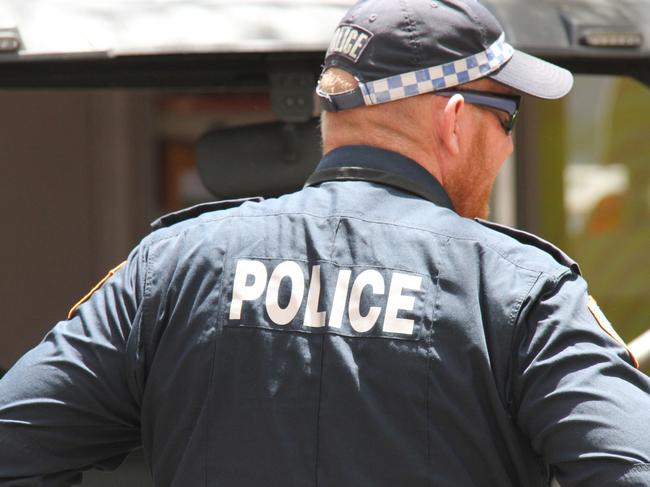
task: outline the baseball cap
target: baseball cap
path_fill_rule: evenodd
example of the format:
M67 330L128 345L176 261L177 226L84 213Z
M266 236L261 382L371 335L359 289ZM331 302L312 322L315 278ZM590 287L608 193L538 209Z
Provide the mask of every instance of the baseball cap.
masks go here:
M375 105L425 93L446 89L485 77L490 78L526 94L545 99L559 99L569 92L573 84L573 75L567 70L513 48L506 40L503 29L493 14L476 0L361 0L354 4L339 23L325 57L323 72L334 67L342 69L354 76L359 83L358 87L347 92L328 94L317 88L322 107L329 112L367 105Z

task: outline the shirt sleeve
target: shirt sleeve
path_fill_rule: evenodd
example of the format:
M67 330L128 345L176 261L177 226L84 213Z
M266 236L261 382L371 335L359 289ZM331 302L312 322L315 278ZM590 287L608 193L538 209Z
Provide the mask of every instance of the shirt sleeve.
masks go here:
M568 273L556 284L541 291L536 299L531 299L523 312L515 335L513 392L516 406L516 419L520 427L530 439L533 447L550 467L562 487L650 486L650 379L634 367L629 352L603 329L589 309L586 283L578 274Z
M131 450L140 445L139 408L142 384L138 353L138 329L143 313L145 270L144 252L138 247L124 264L71 313L70 319L59 323L47 334L41 343L21 358L0 381L0 486L45 485L51 486L68 485L80 477L79 472L92 467L104 469L116 468Z

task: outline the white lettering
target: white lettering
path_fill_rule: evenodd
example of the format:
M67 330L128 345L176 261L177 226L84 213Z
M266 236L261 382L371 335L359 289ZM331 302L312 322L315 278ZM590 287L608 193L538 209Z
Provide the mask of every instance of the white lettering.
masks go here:
M356 62L364 49L372 37L372 34L354 26L339 26L334 34L326 55L335 54L340 54L349 57Z
M355 30L350 30L350 31L346 39L345 45L343 48L343 53L349 55L351 50L353 47L355 42L359 35L359 32Z
M262 262L250 260L239 260L236 269L233 286L233 294L229 316L230 319L241 319L242 301L251 301L259 298L264 291L267 279L267 272L266 268ZM249 276L253 276L253 281L250 285L246 285Z
M382 276L377 270L365 270L357 276L351 290L349 306L348 311L350 323L353 329L360 333L368 332L375 324L381 311L380 307L369 307L367 315L361 316L360 305L363 291L366 286L370 286L374 295L383 295L385 291L385 284Z
M361 53L366 44L369 39L368 35L364 33L361 33L355 43L353 47L350 51L349 54L351 57L356 59Z
M266 308L270 319L277 325L286 325L294 319L300 308L304 296L305 278L301 268L296 262L290 261L284 261L277 266L273 272L270 278L267 290L266 301ZM291 293L289 301L285 308L281 308L279 304L279 294L281 282L284 278L288 278L291 282Z
M407 335L412 335L414 328L414 321L410 319L397 318L397 314L401 310L413 311L415 303L415 296L402 296L402 290L406 289L416 291L420 290L422 282L422 276L409 275L400 273L394 273L391 281L385 315L383 329L385 332L396 333Z
M423 276L372 268L356 271L360 272L353 280L353 269L340 269L334 264L325 263L308 267L306 263L293 261L281 261L273 268L267 268L268 262L243 259L237 262L232 283L232 300L229 310L229 320L242 320L244 303L256 301L247 320L255 319L258 324L285 326L292 322L304 329L321 329L328 327L332 330L340 330L345 326L350 328L345 333L352 331L364 334L381 327L381 332L411 336L415 333L417 319L412 315L416 308L416 300L422 301L426 296L417 293L422 290ZM261 315L265 309L267 318ZM383 314L383 323L378 321ZM252 326L256 323L241 323ZM336 272L336 283L332 282ZM323 289L326 283L331 287ZM425 310L424 303L419 304ZM390 285L385 281L390 278Z
M337 52L341 37L343 30L342 28L338 28L335 33L331 42L327 55L328 55L333 52Z
M308 292L304 326L309 327L325 327L326 311L318 311L321 283L320 265L313 266Z
M347 296L351 274L351 270L344 269L339 271L336 284L328 326L335 328L341 328L342 322Z
M337 31L332 44L332 51L335 52L340 52L343 41L348 32L348 28L344 27L340 27Z
M347 38L350 32L351 28L349 27L342 27L340 36L337 43L336 50L338 52L342 52Z

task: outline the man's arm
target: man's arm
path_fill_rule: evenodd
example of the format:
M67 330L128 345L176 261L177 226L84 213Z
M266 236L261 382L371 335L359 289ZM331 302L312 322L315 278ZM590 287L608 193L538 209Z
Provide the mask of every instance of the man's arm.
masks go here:
M126 264L120 268L71 314L70 320L58 323L39 345L22 357L0 381L0 485L69 485L79 471L92 467L114 468L120 464L126 455L140 444L139 419L140 384L137 333L142 314L145 270L143 253L138 249L132 253Z
M650 379L633 366L628 351L606 332L589 308L586 284L578 274L567 273L558 284L530 302L521 319L515 336L513 392L517 409L516 418L521 428L530 438L534 448L552 468L557 479L563 487L650 486Z

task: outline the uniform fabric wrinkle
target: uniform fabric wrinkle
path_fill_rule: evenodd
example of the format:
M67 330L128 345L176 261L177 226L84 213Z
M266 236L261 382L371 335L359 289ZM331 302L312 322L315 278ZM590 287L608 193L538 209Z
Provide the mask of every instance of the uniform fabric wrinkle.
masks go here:
M457 216L440 184L405 156L375 148L352 146L330 152L322 161L325 170L355 166L383 172L390 184L367 180L322 180L293 194L270 200L189 210L165 221L131 253L125 265L0 380L0 485L65 485L73 473L95 465L114 466L130 451L142 445L156 485L252 486L392 486L543 487L552 469L562 486L650 485L650 380L631 365L627 351L601 329L587 307L587 286L571 261L548 242ZM395 174L413 182L403 186ZM412 193L416 182L424 196Z

